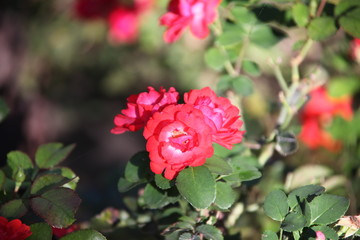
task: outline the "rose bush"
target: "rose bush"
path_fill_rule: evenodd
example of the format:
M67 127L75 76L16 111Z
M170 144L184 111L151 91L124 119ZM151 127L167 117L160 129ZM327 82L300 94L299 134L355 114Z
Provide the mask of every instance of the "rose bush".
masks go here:
M171 0L168 6L168 12L160 18L160 24L165 26L168 28L164 34L164 38L165 42L170 43L176 41L180 36L185 29L188 25L193 35L199 38L204 38L208 36L210 32L208 26L210 24L214 22L216 17L216 9L220 2L220 0Z
M201 111L193 107L193 105L186 104L184 105L172 105L168 106L161 111L154 114L145 127L143 135L147 141L146 148L149 153L150 161L150 167L153 172L157 174L162 174L165 169L164 176L168 179L172 179L182 170L188 166L199 166L204 164L207 158L211 157L213 153L211 129L206 123L205 117Z
M151 87L148 87L148 93L144 92L136 95L131 95L127 100L127 109L122 110L121 113L116 116L114 120L115 127L110 131L115 134L120 134L127 131L136 131L144 127L146 123L153 114L168 105L177 103L178 99L178 93L174 88L170 88L167 93L163 87L158 91Z
M213 141L231 150L232 144L241 143L244 131L239 131L243 123L239 118L239 109L233 105L231 103L228 98L221 97L217 97L214 91L207 87L200 90L192 90L188 93L184 93L184 99L185 103L194 105L194 107L202 111L205 116L206 116L205 120L207 124L211 127Z
M353 115L351 105L352 101L349 96L344 96L340 98L335 98L330 96L325 87L321 87L314 90L310 93L310 99L303 109L300 115L300 120L302 124L302 129L299 136L300 140L307 146L312 149L314 149L322 146L332 151L338 151L341 147L341 143L333 138L325 129L327 125L329 125L334 116L340 116L347 120L351 119Z
M25 224L21 224L23 223L18 219L16 219L9 221L5 218L0 216L0 239L5 240L23 240L29 237L32 233L30 230L30 227Z

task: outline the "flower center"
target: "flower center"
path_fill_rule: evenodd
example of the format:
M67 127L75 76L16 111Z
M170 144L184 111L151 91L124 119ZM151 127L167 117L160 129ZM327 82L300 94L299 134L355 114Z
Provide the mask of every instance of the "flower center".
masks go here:
M176 148L182 151L183 152L187 151L193 148L194 146L193 136L182 130L180 130L176 129L172 131L171 136L169 139L170 144L175 148Z

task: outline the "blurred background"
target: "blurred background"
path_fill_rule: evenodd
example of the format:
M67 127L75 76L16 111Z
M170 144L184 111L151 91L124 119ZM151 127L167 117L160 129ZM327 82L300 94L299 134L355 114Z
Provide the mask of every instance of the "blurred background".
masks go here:
M187 33L177 42L171 45L165 44L162 39L164 28L159 25L159 18L165 11L168 0L123 2L120 8L116 0L90 0L86 1L66 0L10 0L0 1L0 96L10 109L10 113L0 124L0 164L5 163L7 152L18 149L32 156L40 144L57 141L66 144L76 143L76 149L63 164L72 168L80 178L77 191L83 200L77 216L80 221L88 219L110 205L117 208L122 206L121 196L116 187L124 165L132 155L146 147L141 132L110 135L114 116L126 107L126 98L130 95L146 91L147 86L168 88L172 86L182 93L191 89L207 86L214 87L218 84L218 73L206 66L204 59L205 51L212 42L211 38L199 40ZM339 119L333 121L331 132L345 143L341 152L332 152L323 148L311 150L302 145L295 155L286 157L276 153L269 163L271 167L264 173L262 182L249 197L255 202L259 193L263 195L287 181L290 172L292 179L288 190L309 183L320 182L327 185L333 192L349 196L352 201L351 213L356 214L359 209L357 202L360 190L358 165L360 154L358 143L360 127L356 127L358 102L359 76L359 59L350 54L352 39L340 30L336 35L323 42L315 44L301 70L303 76L325 82L336 82L335 89L342 89L351 82L352 86L346 93L354 96L353 107L355 116L352 122L347 123ZM252 77L251 94L242 101L236 98L246 124L246 141L254 142L269 134L274 128L280 106L278 100L279 87L268 59L278 59L286 78L290 75L289 60L294 54L294 44L304 37L304 31L296 27L286 11L266 5L260 9L251 10L261 21L271 23L267 34L258 37L273 41L272 45L250 44L246 52L246 58L257 63L260 70ZM290 129L297 135L302 127L296 118ZM248 226L244 223L255 218L250 214L239 221L239 226ZM118 12L125 12L125 19L120 16ZM280 28L278 22L286 23Z

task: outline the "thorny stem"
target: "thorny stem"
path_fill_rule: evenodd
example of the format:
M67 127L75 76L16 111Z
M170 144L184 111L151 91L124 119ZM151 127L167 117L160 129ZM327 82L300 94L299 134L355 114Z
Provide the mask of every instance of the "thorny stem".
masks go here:
M286 128L290 123L295 114L306 101L305 97L309 89L304 89L304 85L299 83L300 79L299 69L299 65L303 62L311 47L314 41L308 38L298 55L291 60L292 72L292 83L290 87L281 95L282 106L280 112L277 122L277 126L272 132L268 138L266 142L270 142L274 140L278 131ZM259 162L263 167L270 158L274 151L275 145L276 144L272 143L264 147L259 157ZM275 72L280 85L282 85L282 89L287 89L287 86L285 80L282 76L280 68L276 69L275 67Z

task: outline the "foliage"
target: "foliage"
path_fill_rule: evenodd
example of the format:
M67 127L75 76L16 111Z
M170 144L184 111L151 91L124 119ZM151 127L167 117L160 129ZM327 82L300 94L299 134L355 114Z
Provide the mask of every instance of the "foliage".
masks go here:
M29 59L20 75L23 82L19 99L31 99L31 94L42 93L40 99L51 98L48 110L56 106L55 102L66 102L67 112L76 121L78 105L72 103L73 98L87 94L88 85L82 84L81 90L72 92L63 78L96 73L94 89L102 86L104 95L118 106L119 102L111 97L127 93L132 87L143 92L127 97L126 106L115 116L112 134L124 134L113 139L123 139L124 157L132 150L129 132L142 130L147 149L135 153L122 167L122 171L107 172L105 178L117 183L118 196L114 193L99 198L113 197L119 205L106 208L94 217L80 222L77 213L82 201L79 195L87 197L86 191L77 191L79 176L64 162L75 149L75 144L65 145L58 142L44 143L40 133L43 122L28 121L26 134L41 137L28 138L28 143L40 139L33 158L30 151L10 150L0 168L0 215L5 225L14 221L26 230L26 239L52 240L85 239L192 239L261 239L265 240L302 239L340 239L360 237L358 200L360 196L359 165L360 150L359 105L360 78L360 8L360 3L353 0L193 0L172 0L158 3L148 0L124 2L75 0L68 6L55 0L48 3L29 3L29 44ZM0 126L12 121L18 108L11 91L0 98ZM84 119L105 115L108 123L109 116L104 103L83 100L88 116L76 123L87 129L98 128L98 123L89 126ZM40 9L68 12L55 22L41 25L48 16ZM35 79L49 75L43 68L54 74L52 83L37 83ZM42 116L41 107L37 106L35 116ZM164 31L163 40L171 45L163 46L160 31ZM25 12L14 3L9 7ZM88 170L86 162L80 162L81 168ZM104 162L109 155L103 154L99 161ZM100 185L100 178L90 176ZM19 149L26 149L25 145L18 144ZM40 6L38 13L30 12ZM102 185L104 189L117 187ZM0 228L0 236L7 233ZM88 135L99 136L98 132Z

